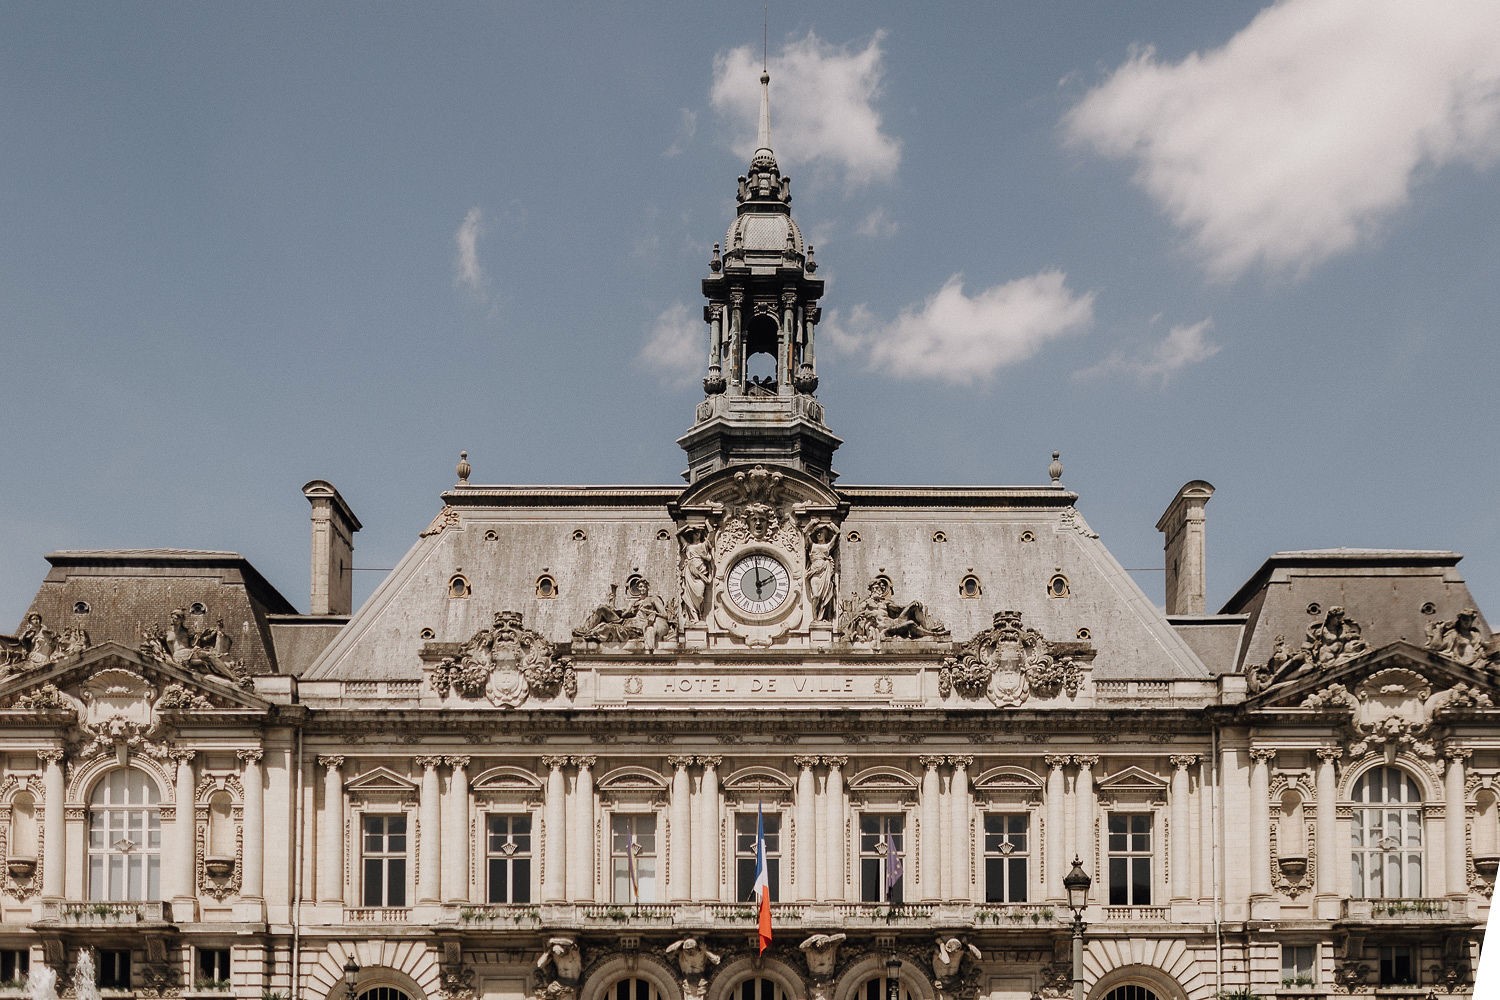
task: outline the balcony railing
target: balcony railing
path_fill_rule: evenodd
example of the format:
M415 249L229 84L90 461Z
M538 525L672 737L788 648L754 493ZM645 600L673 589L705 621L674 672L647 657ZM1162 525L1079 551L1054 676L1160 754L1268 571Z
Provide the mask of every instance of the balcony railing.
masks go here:
M1446 923L1466 920L1468 916L1467 900L1442 898L1409 898L1405 899L1345 899L1343 909L1344 919L1381 923L1386 922L1403 924L1422 923Z
M411 915L411 908L393 907L344 907L344 923L406 923L410 921Z
M500 928L515 927L529 928L541 925L541 908L535 904L485 904L460 906L458 910L459 921L463 926Z
M982 904L974 907L973 920L976 925L981 926L990 925L1020 929L1028 927L1053 926L1059 918L1058 908L1050 905L1042 904Z
M1104 916L1107 921L1116 922L1166 922L1170 920L1170 906L1108 906L1103 908Z
M126 925L163 924L170 922L170 907L162 901L115 902L93 901L47 902L43 904L42 920L80 927L105 927Z
M714 924L753 926L758 919L758 907L751 903L710 903L705 905L705 909ZM777 924L801 923L807 908L805 904L776 902L771 904L773 919Z
M585 925L606 926L638 925L643 923L651 925L671 925L678 908L672 904L596 904L578 906L578 913Z
M833 908L837 918L847 926L900 926L930 923L935 909L934 904L902 904L894 905L870 903L836 904Z

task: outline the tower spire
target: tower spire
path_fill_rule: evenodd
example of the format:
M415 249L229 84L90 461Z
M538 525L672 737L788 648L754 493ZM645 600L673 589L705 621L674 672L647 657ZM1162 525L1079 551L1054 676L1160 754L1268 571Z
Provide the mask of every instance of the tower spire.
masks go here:
M763 71L760 77L762 89L757 148L752 158L752 163L760 163L768 159L771 165L775 165L775 156L771 143L769 84L770 77L767 69L763 67Z

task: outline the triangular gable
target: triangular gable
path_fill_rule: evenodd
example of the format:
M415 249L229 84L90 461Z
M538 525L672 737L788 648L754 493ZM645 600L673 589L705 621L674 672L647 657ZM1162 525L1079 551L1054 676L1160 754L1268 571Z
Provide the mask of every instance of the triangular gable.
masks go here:
M385 766L376 766L347 781L344 787L351 794L391 793L396 794L417 794L419 790L418 784L409 778Z
M49 688L65 692L82 691L92 679L106 670L119 669L140 677L156 689L158 708L183 711L250 710L265 712L271 707L269 702L223 678L195 672L175 663L158 659L123 644L111 641L91 647L77 655L39 669L0 680L0 706L10 707ZM159 705L161 696L174 686L181 691L172 693L172 704Z
M1336 684L1352 692L1359 683L1383 670L1397 668L1408 670L1422 676L1436 693L1461 686L1484 693L1500 704L1500 679L1481 664L1466 665L1432 650L1404 641L1397 642L1369 651L1342 663L1279 684L1246 699L1246 710L1251 711L1325 706L1305 704L1310 697L1326 692Z
M1099 780L1094 785L1101 792L1106 791L1117 794L1128 791L1160 791L1166 789L1168 781L1138 766L1132 765Z

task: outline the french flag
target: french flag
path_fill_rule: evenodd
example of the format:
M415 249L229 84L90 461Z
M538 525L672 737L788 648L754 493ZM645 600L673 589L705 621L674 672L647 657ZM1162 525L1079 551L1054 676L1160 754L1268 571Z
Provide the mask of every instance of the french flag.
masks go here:
M770 893L765 853L762 805L758 804L757 809L756 858L756 870L752 893L758 901L758 927L759 953L763 954L772 941Z

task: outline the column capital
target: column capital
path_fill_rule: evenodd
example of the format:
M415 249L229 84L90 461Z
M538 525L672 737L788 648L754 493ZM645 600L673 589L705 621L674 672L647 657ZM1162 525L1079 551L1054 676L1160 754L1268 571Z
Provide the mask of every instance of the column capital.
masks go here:
M821 757L821 762L826 766L832 770L840 769L848 765L849 757L845 755L826 755Z
M263 750L259 748L244 748L236 751L236 755L237 759L247 766L254 764L259 764L263 758L264 754Z
M709 304L709 309L711 321L716 321L722 318L724 308L724 304L720 302L714 302Z
M1058 754L1048 754L1043 757L1044 763L1054 770L1061 770L1070 763L1071 759L1068 755Z
M918 759L919 764L930 771L935 770L944 764L945 758L941 755L920 755Z
M956 769L965 769L973 765L975 758L973 755L948 755L946 759L949 764Z
M809 771L819 765L819 757L815 755L799 755L793 757L794 764L800 769L804 771Z
M49 748L37 750L37 758L45 765L60 765L64 758L64 751L59 748Z
M452 769L457 770L467 768L471 762L471 757L467 755L452 755L442 757L443 762Z
M342 755L318 755L316 759L318 764L326 768L330 771L336 771L340 770L345 762L345 757Z
M1449 744L1444 747L1444 754L1450 762L1460 763L1461 764L1466 761L1472 756L1473 752L1471 748L1457 746Z
M1098 754L1078 754L1071 757L1073 763L1081 770L1091 770L1099 765L1100 758Z
M443 765L445 758L440 755L421 755L412 758L415 763L426 771L432 771Z
M1340 760L1344 756L1344 751L1341 747L1317 747L1316 754L1321 761L1332 764Z
M667 765L676 770L684 770L694 765L695 760L692 755L673 755L666 758Z
M174 747L168 749L166 754L168 758L180 767L185 764L191 764L196 755L196 750Z
M731 289L729 295L731 305L737 309L744 303L745 295L744 288L736 287Z
M706 769L715 769L721 766L723 762L723 757L718 755L700 755L695 758L696 763L700 766Z
M594 768L597 764L599 758L595 755L574 755L570 758L574 766L581 770Z
M1182 755L1171 755L1168 760L1177 771L1185 771L1200 762L1200 756L1191 754L1184 754Z
M569 764L569 758L564 755L546 755L541 757L541 761L544 766L553 771L559 771Z
M1254 747L1249 750L1249 755L1254 762L1261 764L1267 764L1274 760L1277 753L1277 749L1262 747Z

